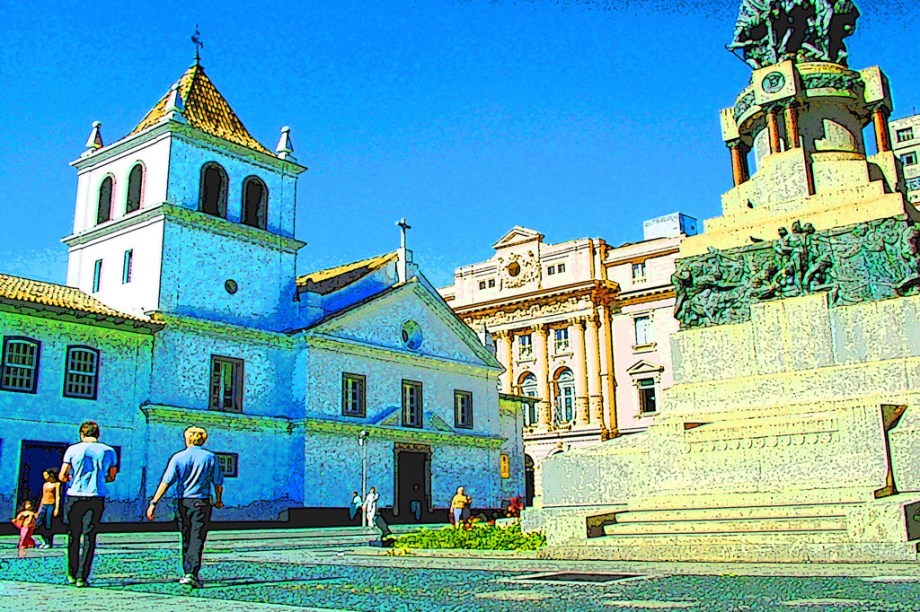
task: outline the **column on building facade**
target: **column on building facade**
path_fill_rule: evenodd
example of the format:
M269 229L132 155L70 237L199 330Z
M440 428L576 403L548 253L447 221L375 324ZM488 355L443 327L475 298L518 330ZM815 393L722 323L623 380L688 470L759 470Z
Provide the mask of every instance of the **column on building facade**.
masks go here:
M586 318L585 341L587 384L587 389L589 404L590 423L603 427L603 404L601 390L598 321L596 315Z
M573 362L575 389L575 425L580 428L589 424L589 413L587 365L585 347L585 321L582 317L571 320L571 348L573 355Z
M549 380L549 361L547 341L548 327L544 324L538 324L533 327L533 349L535 361L536 376L538 381L540 399L539 404L539 422L538 427L543 430L549 430L552 422L551 409L552 404Z
M769 139L770 153L776 153L780 152L780 137L776 107L770 107L766 113L767 127Z
M505 369L505 371L500 377L501 390L505 393L513 393L514 376L513 369L512 336L509 330L500 330L494 336L496 344L496 355L498 360Z
M598 327L599 349L599 367L601 382L602 405L607 407L606 418L599 419L598 423L601 428L615 432L617 428L617 421L615 391L614 364L612 330L610 310L606 304L599 304L597 308L599 322Z
M736 187L744 182L746 179L744 168L745 168L745 151L743 143L739 140L733 140L727 144L731 153L733 183Z
M799 148L799 136L797 118L797 108L795 102L789 102L785 105L784 112L784 118L786 130L786 141L788 149Z
M883 106L879 105L873 109L872 114L876 143L878 152L885 152L891 150L890 136L888 130L888 110Z

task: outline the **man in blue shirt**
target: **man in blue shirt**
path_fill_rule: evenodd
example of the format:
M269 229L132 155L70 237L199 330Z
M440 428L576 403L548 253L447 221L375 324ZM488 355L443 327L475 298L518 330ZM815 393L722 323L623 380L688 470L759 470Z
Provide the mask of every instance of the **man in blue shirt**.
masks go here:
M193 426L184 431L186 449L173 455L169 461L161 481L146 512L149 521L155 518L156 506L171 485L175 483L177 500L176 517L181 537L184 574L179 583L195 588L202 586L198 576L202 563L203 549L212 512L211 492L212 486L214 491L213 507L222 508L223 480L218 460L215 454L202 448L207 438L205 429Z
M68 565L67 582L78 587L87 587L96 545L96 528L102 517L107 484L115 480L117 472L117 456L113 448L99 442L100 429L95 421L86 421L80 427L80 442L69 447L65 452L59 477L61 482L69 483L64 503L64 519L69 537L68 544Z

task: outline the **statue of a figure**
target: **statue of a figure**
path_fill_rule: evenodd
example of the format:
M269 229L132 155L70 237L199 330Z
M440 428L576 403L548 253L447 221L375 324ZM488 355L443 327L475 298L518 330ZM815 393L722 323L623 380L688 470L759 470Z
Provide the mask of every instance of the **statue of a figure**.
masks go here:
M827 61L846 65L847 51L843 39L854 33L859 12L852 0L742 0L732 43L726 46L729 50L742 49L744 61L754 68L760 68L788 59L796 59L800 61Z

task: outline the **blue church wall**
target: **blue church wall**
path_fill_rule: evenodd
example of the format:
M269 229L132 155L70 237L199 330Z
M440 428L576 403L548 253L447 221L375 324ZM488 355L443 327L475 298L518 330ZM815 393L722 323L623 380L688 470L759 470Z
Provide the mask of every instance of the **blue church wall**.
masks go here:
M302 413L302 401L291 396L295 355L292 344L287 337L279 334L262 334L228 326L212 325L208 331L201 331L199 322L174 319L155 338L151 403L202 410L209 410L212 355L243 360L243 386L242 413L248 415L292 417Z
M361 490L362 462L361 450L356 436L328 435L308 432L303 439L304 459L304 506L309 507L347 507L352 498L352 492ZM367 488L375 487L380 495L378 506L393 506L393 442L372 438L368 439L367 454Z
M0 312L0 336L27 336L41 343L36 393L0 391L0 513L12 514L25 459L30 472L60 465L29 465L29 455L22 457L23 442L46 444L61 448L79 441L79 425L86 420L95 420L100 424L103 442L117 447L122 463L117 480L111 486L105 521L137 520L142 485L143 443L144 420L139 407L149 393L152 335L41 317ZM85 346L99 350L97 399L78 399L63 396L67 346ZM44 453L41 460L47 463L55 453Z
M282 330L291 326L294 313L294 284L295 254L282 249L218 231L229 222L211 218L205 220L212 229L168 223L165 232L159 310L268 330ZM269 241L270 236L262 230L246 229Z
M458 486L463 486L467 494L473 498L473 507L478 508L497 508L502 504L503 494L499 480L499 450L473 448L462 446L440 446L433 449L432 460L432 497L434 505L440 507L448 507L452 497L456 492Z

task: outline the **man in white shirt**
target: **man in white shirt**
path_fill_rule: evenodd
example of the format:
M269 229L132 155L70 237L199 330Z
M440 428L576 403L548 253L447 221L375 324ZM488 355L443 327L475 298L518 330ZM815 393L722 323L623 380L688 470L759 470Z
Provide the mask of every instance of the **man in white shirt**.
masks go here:
M61 482L69 483L64 502L64 519L68 534L68 565L67 582L78 587L87 587L96 545L96 529L102 518L107 484L115 480L117 472L117 457L114 448L99 442L100 428L95 421L86 421L80 427L80 442L69 447L65 452L59 478Z

